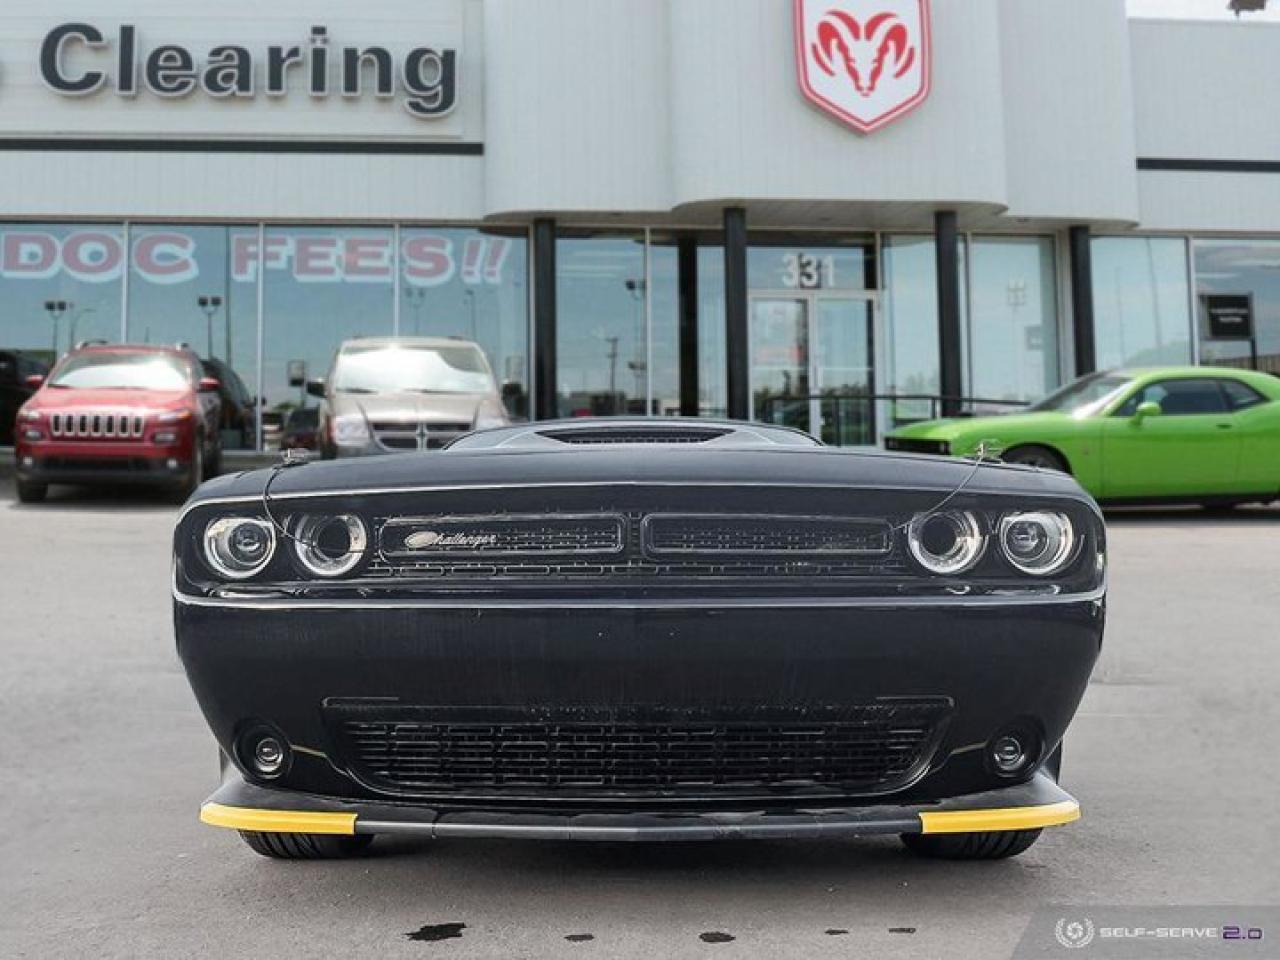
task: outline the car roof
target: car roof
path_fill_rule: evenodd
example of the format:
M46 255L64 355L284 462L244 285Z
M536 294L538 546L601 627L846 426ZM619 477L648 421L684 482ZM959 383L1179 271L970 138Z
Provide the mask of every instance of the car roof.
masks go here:
M1200 366L1188 365L1169 366L1129 367L1106 371L1108 373L1144 379L1154 377L1183 378L1198 378L1220 376L1227 376L1246 379L1261 376L1270 376L1262 372L1233 367L1204 365Z
M418 347L471 347L479 349L479 345L473 341L460 338L448 337L423 337L394 336L390 337L360 337L347 339L342 344L339 350L345 350L349 347L413 346Z

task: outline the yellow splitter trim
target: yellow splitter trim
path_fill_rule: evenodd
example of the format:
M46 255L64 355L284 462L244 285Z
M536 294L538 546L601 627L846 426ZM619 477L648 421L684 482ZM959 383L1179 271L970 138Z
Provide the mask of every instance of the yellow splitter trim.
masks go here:
M975 810L921 812L922 832L928 834L1026 830L1069 823L1080 818L1079 804L1074 799L1048 804L1024 807Z
M265 832L343 835L354 835L357 815L352 813L291 811L234 807L210 802L201 806L200 819L205 824L232 829Z

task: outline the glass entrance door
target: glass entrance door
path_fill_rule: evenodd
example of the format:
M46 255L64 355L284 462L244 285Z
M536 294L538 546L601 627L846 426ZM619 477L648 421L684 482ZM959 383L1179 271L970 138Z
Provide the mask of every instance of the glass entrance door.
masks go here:
M846 446L873 445L876 439L874 392L875 304L873 297L790 292L786 294L753 296L751 304L751 386L753 419L799 428L832 445Z

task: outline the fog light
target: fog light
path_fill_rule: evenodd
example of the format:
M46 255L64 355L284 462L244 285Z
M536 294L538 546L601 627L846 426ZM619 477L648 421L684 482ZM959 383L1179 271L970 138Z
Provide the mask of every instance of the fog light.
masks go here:
M177 470L180 465L178 460L174 458L169 458L166 462L167 468L171 470Z
M272 728L257 726L244 733L240 738L238 750L242 764L254 775L266 779L278 777L287 769L291 756L291 751L284 738Z
M34 467L35 463L34 458L28 456L24 456L22 461L24 468L30 468Z
M991 770L998 775L1005 777L1015 777L1026 773L1039 761L1041 749L1041 738L1029 725L1021 724L1000 732L989 741L987 751L988 760Z

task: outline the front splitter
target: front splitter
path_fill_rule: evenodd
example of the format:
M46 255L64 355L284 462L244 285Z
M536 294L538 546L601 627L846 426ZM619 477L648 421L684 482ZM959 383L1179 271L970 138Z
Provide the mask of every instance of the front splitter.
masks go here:
M434 838L464 837L555 840L656 841L735 839L830 839L906 833L936 834L1037 829L1072 822L1080 817L1079 803L1043 772L1024 784L917 805L773 808L751 811L596 812L532 812L484 809L444 809L402 804L355 803L251 785L229 770L228 778L201 808L200 819L210 825L249 831L343 835L370 834L403 834Z

